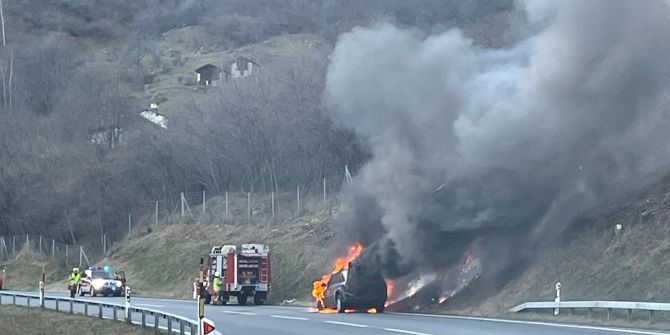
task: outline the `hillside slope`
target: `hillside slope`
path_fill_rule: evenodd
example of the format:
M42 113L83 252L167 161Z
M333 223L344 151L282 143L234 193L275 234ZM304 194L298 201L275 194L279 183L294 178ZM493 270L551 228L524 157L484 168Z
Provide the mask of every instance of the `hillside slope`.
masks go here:
M273 281L272 291L270 299L275 302L280 302L285 299L303 299L308 297L311 289L311 282L322 274L328 263L326 257L332 253L325 251L332 237L328 217L324 214L294 218L271 226L266 224L236 225L218 224L214 222L165 225L151 227L151 232L139 238L132 239L120 247L105 260L116 268L126 270L129 284L138 295L187 298L191 296L193 280L196 276L200 257L205 256L214 245L253 243L264 243L270 245L272 251Z
M654 189L606 211L596 217L579 224L563 237L561 241L538 256L526 270L503 286L493 295L474 302L465 295L447 306L450 312L490 315L505 313L508 308L527 301L550 301L556 296L554 286L557 281L562 283L561 296L562 300L622 300L670 302L670 241L667 237L670 233L670 183L666 180ZM466 295L477 296L478 286L475 282ZM616 226L621 224L621 229L617 231Z

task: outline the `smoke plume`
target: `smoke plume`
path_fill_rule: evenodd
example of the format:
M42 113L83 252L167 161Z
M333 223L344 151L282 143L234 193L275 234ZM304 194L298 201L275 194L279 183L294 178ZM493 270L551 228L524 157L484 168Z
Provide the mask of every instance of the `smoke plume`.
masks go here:
M341 36L332 55L324 101L336 121L353 130L369 144L372 156L345 191L348 201L338 215L347 239L355 238L370 246L387 276L398 276L413 271L449 265L476 243L485 257L504 265L537 251L567 228L577 215L658 178L670 169L670 43L670 9L665 1L553 1L537 0L517 4L525 19L525 34L514 44L498 50L479 46L456 28L430 37L419 31L402 29L389 24L359 27Z

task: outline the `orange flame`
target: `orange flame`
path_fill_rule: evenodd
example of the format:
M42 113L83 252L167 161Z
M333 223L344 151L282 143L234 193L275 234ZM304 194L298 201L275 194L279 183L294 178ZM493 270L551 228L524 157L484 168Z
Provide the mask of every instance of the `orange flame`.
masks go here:
M316 281L313 283L313 287L312 294L322 307L328 283L332 275L344 269L348 269L349 263L353 261L360 256L360 255L363 250L363 246L357 242L349 248L347 256L338 258L335 263L334 268L331 273L323 276L321 280ZM322 309L325 311L329 309Z
M387 299L384 306L387 307L389 306L392 300L391 299L395 285L395 283L391 280L386 280L387 290Z

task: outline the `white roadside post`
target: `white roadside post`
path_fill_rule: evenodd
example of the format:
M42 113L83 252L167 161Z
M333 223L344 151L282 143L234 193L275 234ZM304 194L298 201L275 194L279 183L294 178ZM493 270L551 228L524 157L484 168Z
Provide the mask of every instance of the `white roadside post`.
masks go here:
M39 292L40 306L43 307L45 306L44 295L45 297L44 281L40 280L39 283Z
M130 287L126 286L125 289L125 317L128 322L130 322L130 301L131 291Z
M558 281L555 285L556 291L556 295L555 302L560 303L560 295L561 283L559 282ZM559 309L557 306L554 310L554 314L555 316L559 315Z

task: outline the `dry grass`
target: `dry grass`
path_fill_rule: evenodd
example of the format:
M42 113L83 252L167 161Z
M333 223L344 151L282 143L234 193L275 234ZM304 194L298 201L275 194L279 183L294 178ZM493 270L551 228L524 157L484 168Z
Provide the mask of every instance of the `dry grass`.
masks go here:
M320 277L328 268L333 235L331 231L327 211L319 215L305 216L281 222L271 226L267 223L258 223L231 225L217 224L212 221L205 223L188 222L181 224L164 224L157 226L151 226L151 232L142 237L133 239L114 252L106 261L117 269L126 271L128 282L136 294L148 296L188 298L192 293L192 283L197 274L199 259L208 254L212 246L228 244L257 243L269 244L272 250L273 282L270 300L280 302L285 299L303 299L309 297L312 281Z
M3 264L6 268L6 276L4 285L4 289L25 290L37 290L39 281L41 280L42 272L45 271L47 283L60 281L67 277L67 270L63 268L56 268L45 259L35 252L24 249L18 253L16 258L9 261Z
M108 320L101 320L97 318L73 315L47 310L42 310L35 308L20 307L4 305L0 307L0 323L3 335L21 335L25 334L44 335L74 334L83 335L98 335L135 334L139 335L148 334L154 334L153 330L144 329L140 327L125 324L121 322Z
M543 254L525 271L502 288L494 296L461 311L467 313L489 315L499 315L511 307L526 301L551 301L555 296L554 284L558 281L562 282L561 300L609 300L670 302L670 242L667 238L670 234L670 192L666 192L667 188L649 193L645 197L622 205L598 216L598 218L572 230L561 244L551 248ZM621 224L624 228L615 234L616 224Z

